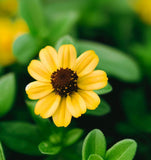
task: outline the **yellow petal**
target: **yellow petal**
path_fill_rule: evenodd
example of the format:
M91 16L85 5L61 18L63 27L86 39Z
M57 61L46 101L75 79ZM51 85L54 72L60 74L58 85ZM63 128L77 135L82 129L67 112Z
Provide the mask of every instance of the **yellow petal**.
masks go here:
M28 67L28 71L31 76L35 79L39 81L46 82L50 82L50 76L51 76L48 72L47 70L41 62L37 60L32 60Z
M78 58L76 61L76 65L75 65L74 69L77 73L79 77L87 74L93 71L97 65L99 61L99 58L98 57L93 50L89 50L85 52L80 56Z
M49 46L45 47L45 48L41 50L39 55L40 59L43 64L51 74L53 72L56 70L57 70L58 64L58 57L57 52L53 47Z
M35 110L35 114L39 115L40 114L42 118L46 118L50 117L54 114L60 103L61 97L58 95L57 95L53 92L51 93L47 96L39 100L36 105Z
M82 113L83 115L86 111L86 105L82 97L76 92L72 93L72 94L67 96L66 100L66 104L69 111L73 116L77 118L81 116Z
M99 97L95 92L91 91L87 91L79 90L78 92L80 95L84 100L86 104L87 109L93 110L97 108L100 103L100 98Z
M34 81L36 82L32 82L27 85L25 90L26 90L27 93L29 98L32 99L39 99L44 97L51 93L53 90L53 88L51 84L52 83L44 82Z
M66 45L62 45L59 49L58 54L59 63L59 66L63 68L69 68L73 69L72 68L75 63L77 54L76 51L76 50L74 46L70 44Z
M60 104L60 105L56 111L53 115L52 118L53 116L53 120L57 127L64 127L62 126L66 127L70 124L72 116L70 112L68 110L66 104L66 98L64 97L62 97Z
M79 78L77 83L79 88L85 90L97 90L105 87L107 84L108 79L106 74L105 72L100 70L95 70L97 71L94 71L84 76Z

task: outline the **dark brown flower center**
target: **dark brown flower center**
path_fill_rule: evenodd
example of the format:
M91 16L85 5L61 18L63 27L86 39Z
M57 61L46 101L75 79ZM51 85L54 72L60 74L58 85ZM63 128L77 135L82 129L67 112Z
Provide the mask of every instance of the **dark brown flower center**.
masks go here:
M57 69L57 71L53 72L51 76L51 82L54 89L57 95L58 93L61 96L67 96L67 95L72 93L73 91L77 91L78 87L77 86L77 81L78 77L76 73L77 72L72 71L71 69L67 68L66 69L60 68L61 69Z

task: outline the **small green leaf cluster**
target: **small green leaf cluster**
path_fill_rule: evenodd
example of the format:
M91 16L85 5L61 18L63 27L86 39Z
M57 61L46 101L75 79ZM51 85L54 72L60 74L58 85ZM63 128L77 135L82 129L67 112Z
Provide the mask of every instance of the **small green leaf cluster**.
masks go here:
M75 128L70 130L65 133L61 132L52 134L50 135L48 140L46 141L42 141L39 145L39 149L41 153L51 155L57 155L63 148L71 146L73 144L79 140L79 137L80 139L83 133L83 130L78 128Z
M84 141L82 151L82 160L132 160L134 157L136 151L137 145L135 141L131 139L128 139L122 140L118 142L106 151L106 142L105 138L103 134L100 130L96 129L94 129L88 134Z
M41 117L34 114L35 101L31 101L27 100L26 103L30 111L31 115L35 121L39 130L39 132L43 138L44 139L39 140L39 143L37 147L42 154L50 155L56 157L54 156L62 155L66 149L67 151L68 149L68 148L79 141L83 134L83 130L79 128L68 129L62 128L58 128L52 123L47 119L46 120L41 118Z

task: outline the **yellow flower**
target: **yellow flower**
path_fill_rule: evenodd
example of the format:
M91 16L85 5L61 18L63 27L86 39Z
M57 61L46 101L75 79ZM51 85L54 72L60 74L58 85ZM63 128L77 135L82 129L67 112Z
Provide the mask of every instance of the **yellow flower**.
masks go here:
M135 10L144 22L150 25L151 25L151 0L135 0L134 4L134 8Z
M12 16L16 15L17 11L18 3L17 5L17 0L0 0L0 15L5 16Z
M26 91L29 98L34 100L37 99L41 99L36 103L35 110L35 114L39 115L43 118L48 118L52 116L54 123L59 127L64 126L64 127L68 126L71 121L72 116L76 118L80 117L81 115L85 113L87 109L93 110L96 109L100 102L100 97L92 90L97 90L103 88L107 85L108 78L105 72L101 70L94 70L100 60L93 50L89 50L85 52L77 58L76 48L72 44L67 45L63 45L59 48L58 53L52 46L48 46L41 50L39 54L40 60L32 60L28 67L28 72L36 81L31 83L26 86Z
M20 35L28 31L28 28L24 21L20 19L18 19L14 21L12 21L8 18L0 18L0 66L6 66L10 65L15 62L15 57L13 55L12 50L12 46L15 39Z

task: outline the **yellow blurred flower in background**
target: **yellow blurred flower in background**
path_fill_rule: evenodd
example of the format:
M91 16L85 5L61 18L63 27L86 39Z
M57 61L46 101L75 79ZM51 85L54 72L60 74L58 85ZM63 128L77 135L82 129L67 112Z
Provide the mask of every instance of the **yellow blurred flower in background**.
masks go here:
M7 15L12 16L16 15L17 11L17 6L18 8L17 1L18 0L0 0L0 15L2 16L7 16L5 15L9 16Z
M28 31L28 28L25 22L17 17L17 6L18 8L17 0L0 0L0 66L7 66L12 64L15 62L15 58L13 55L12 50L12 46L15 39L22 34Z
M151 25L151 0L136 0L134 3L134 8L135 10L144 22L150 25Z
M12 46L15 39L20 35L28 31L28 28L26 24L23 20L19 19L17 19L13 21L8 18L0 18L0 66L6 66L11 64L14 63L15 59L12 52Z

